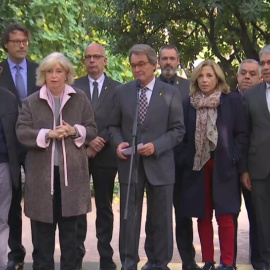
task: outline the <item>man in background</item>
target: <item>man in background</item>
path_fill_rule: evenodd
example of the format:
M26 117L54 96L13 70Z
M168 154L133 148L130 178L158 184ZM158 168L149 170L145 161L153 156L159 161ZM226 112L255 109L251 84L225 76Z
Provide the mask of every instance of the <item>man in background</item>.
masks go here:
M84 56L86 69L88 74L76 80L74 86L84 91L91 102L94 111L95 119L98 129L98 136L92 141L87 149L87 153L89 157L89 171L93 181L96 210L96 226L97 246L100 257L100 270L115 270L116 266L113 260L113 250L110 244L112 238L114 217L112 207L114 185L117 169L116 153L109 141L108 126L113 104L113 95L115 91L115 87L120 84L107 76L104 72L107 61L104 47L97 43L92 43L86 47ZM82 215L79 220L78 231L78 269L82 268L82 261L85 253L84 242L86 236L87 226L87 222L86 215Z
M37 64L27 59L28 47L31 36L30 32L23 25L17 24L14 24L7 26L2 35L1 44L3 48L7 53L7 59L0 63L0 65L3 69L0 79L0 85L12 92L15 96L20 107L25 98L34 92L38 90L36 83L36 73ZM17 190L13 186L12 195L12 199L9 214L9 219L8 221L10 229L8 242L10 250L8 257L8 270L23 269L25 254L25 249L22 244L22 210L21 206L22 192L22 184L20 179ZM37 250L37 246L35 243L35 230L34 221L31 221L32 235L32 239L34 248L33 253L33 267L35 270L37 261L36 258ZM22 146L19 146L19 152L20 164L24 167L26 151Z
M193 229L192 218L183 216L181 212L181 203L182 179L184 170L182 161L183 157L183 146L181 143L174 148L175 164L175 181L173 195L173 203L175 211L175 221L176 225L175 229L177 246L182 262L182 270L197 270L202 269L195 263L195 249L193 245ZM160 80L166 83L173 85L181 95L182 99L189 97L189 88L190 84L189 80L183 78L177 75L177 70L180 64L180 57L178 49L172 45L164 45L159 52L159 63L161 70ZM145 251L148 258L152 258L151 254L153 249L151 230L147 219L146 226L146 230ZM142 270L151 270L153 267L153 263L150 259L142 268Z
M270 223L270 168L269 164L270 154L269 150L270 148L270 45L268 45L259 51L261 72L263 83L259 83L244 91L244 102L247 109L250 131L249 147L247 157L247 172L242 175L242 183L245 189L251 190L252 202L252 206L254 210L257 228L256 230L259 250L258 250L259 265L253 265L254 269L259 270L270 270L270 233L269 229Z
M262 258L260 256L259 248L257 227L255 213L252 206L252 198L251 191L245 188L242 188L242 192L244 199L250 225L249 232L250 257L250 261L254 269L260 269L263 264ZM238 86L236 90L241 95L243 95L245 91L249 88L258 84L261 82L261 70L259 64L256 60L252 59L246 59L241 62L237 72L237 76Z

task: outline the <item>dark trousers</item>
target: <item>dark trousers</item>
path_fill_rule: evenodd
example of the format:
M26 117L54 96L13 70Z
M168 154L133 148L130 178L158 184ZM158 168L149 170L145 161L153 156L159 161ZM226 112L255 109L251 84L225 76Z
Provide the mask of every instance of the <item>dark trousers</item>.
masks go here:
M124 218L127 196L128 184L120 184L120 233L119 248L121 261L123 270L136 270L139 259L138 252L138 248L140 236L141 220L142 206L144 193L144 189L146 188L147 198L147 209L148 221L151 229L150 236L151 234L152 249L150 250L148 259L154 263L152 269L168 269L167 264L171 261L173 248L172 229L172 207L173 185L155 186L149 183L148 179L146 177L143 166L139 164L138 177L138 184L131 184L130 194L128 208L127 219Z
M100 267L105 269L106 268L115 268L115 265L112 260L113 250L110 244L112 238L113 230L113 223L114 219L112 207L113 195L114 187L114 183L117 172L117 168L110 168L95 166L90 159L89 166L89 171L92 176L95 195L96 213L96 226L97 246L100 257ZM83 257L85 253L84 243L86 236L87 226L87 222L86 215L84 215L79 217L78 222L78 230L77 234L78 246L78 262L82 261Z
M266 179L258 180L252 180L252 204L254 208L256 218L257 232L259 244L259 255L262 260L265 269L270 270L270 229L269 231L270 223L270 195L269 197L270 191L270 174Z
M35 221L36 229L37 243L39 248L38 252L39 270L54 270L54 260L55 238L55 233L56 227L58 224L59 234L59 239L61 252L60 265L60 270L76 270L77 268L76 264L77 254L77 217L63 217L62 214L61 195L60 180L59 171L58 167L55 167L54 174L54 186L53 205L53 209L54 219L53 223L48 223Z
M263 262L260 256L259 250L258 233L257 229L258 230L256 222L255 212L252 205L252 196L251 191L248 190L244 188L242 188L242 192L244 199L249 221L249 234L250 254L250 260L252 265L254 269L259 269L263 268Z
M24 247L22 244L22 210L21 206L22 192L22 184L20 180L18 190L13 187L12 192L12 197L11 204L9 212L8 223L10 229L9 234L8 244L10 249L10 251L8 254L8 260L11 261L19 262L23 262L25 257L26 252Z
M176 242L177 246L181 259L184 264L189 264L195 261L195 249L193 245L193 227L192 218L183 216L181 212L181 206L182 202L181 193L185 191L182 190L182 181L184 168L176 168L176 181L174 185L173 203L175 211L175 219L176 227L175 225Z
M175 225L176 240L177 246L181 259L184 264L189 264L195 262L195 249L193 245L193 227L192 218L183 216L181 212L181 204L182 180L183 168L178 167L180 168L176 168L176 181L174 185L173 198L173 203L175 211L175 219L176 227ZM153 249L153 245L150 225L149 220L148 214L147 212L146 226L145 224L146 237L144 246L148 261L152 263L151 258L152 251Z

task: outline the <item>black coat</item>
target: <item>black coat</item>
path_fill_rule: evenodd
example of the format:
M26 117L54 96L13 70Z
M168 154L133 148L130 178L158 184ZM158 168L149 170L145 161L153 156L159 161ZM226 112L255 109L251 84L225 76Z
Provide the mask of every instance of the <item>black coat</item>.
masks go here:
M239 173L246 171L245 163L245 155L248 143L248 132L247 117L240 96L236 93L221 94L221 102L217 110L218 115L217 118L218 142L214 154L213 189L213 201L216 215L229 214L237 214L240 210L240 196ZM183 187L183 213L188 216L195 217L204 217L205 213L204 173L204 169L197 171L192 171L195 152L195 142L196 110L190 103L190 97L184 100L184 113L186 129L186 133L184 141L185 145L184 150L185 154L184 163L185 168L184 172Z
M18 143L15 131L15 127L18 115L18 107L17 102L15 96L6 89L0 87L0 116L3 127L6 143L8 154L10 172L13 186L16 188L18 187L20 178L20 169L18 153L18 147L19 143Z

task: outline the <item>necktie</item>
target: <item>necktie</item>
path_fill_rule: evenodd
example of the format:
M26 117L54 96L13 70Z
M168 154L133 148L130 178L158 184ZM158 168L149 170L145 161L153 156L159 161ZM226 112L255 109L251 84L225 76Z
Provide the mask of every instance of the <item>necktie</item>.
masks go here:
M93 108L95 109L98 101L98 83L99 82L95 81L93 83L93 89L92 98L91 100Z
M23 78L20 72L21 67L18 65L16 65L16 69L17 71L15 75L15 82L19 97L21 101L22 102L26 97L25 85L24 84Z
M147 111L148 103L147 99L146 92L148 89L147 87L143 87L142 89L141 87L140 102L139 115L141 123L143 124L144 120L145 120L145 116Z

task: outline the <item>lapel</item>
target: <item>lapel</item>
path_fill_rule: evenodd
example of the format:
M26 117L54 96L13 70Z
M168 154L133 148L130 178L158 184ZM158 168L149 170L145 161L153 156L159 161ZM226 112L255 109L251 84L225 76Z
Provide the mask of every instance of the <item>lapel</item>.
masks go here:
M82 90L83 91L84 91L88 98L91 103L90 87L89 78L88 80L88 75L87 75L83 77L82 78L82 87L76 85L76 84L75 82L76 87Z
M36 63L32 62L31 62L27 59L26 58L27 64L27 96L31 95L32 93L38 89L38 87L36 85L36 70L38 66Z
M110 83L111 84L107 76L105 74L105 78L103 84L98 100L96 107L94 111L96 111L99 107L103 101L106 96L108 95L110 87Z
M262 85L261 83L256 91L257 91L256 95L257 93L257 98L259 102L259 104L263 113L264 113L268 120L270 121L270 115L267 104L266 95L266 83L262 83Z

